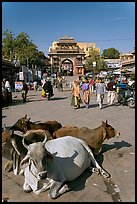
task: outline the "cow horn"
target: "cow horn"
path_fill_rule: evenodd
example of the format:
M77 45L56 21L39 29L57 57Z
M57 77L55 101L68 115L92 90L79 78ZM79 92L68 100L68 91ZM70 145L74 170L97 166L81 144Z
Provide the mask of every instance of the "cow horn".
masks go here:
M45 133L47 132L44 133L45 137L43 141L44 146L48 138L48 135Z
M22 143L23 145L27 150L29 145L25 144L24 138L25 139L23 136Z

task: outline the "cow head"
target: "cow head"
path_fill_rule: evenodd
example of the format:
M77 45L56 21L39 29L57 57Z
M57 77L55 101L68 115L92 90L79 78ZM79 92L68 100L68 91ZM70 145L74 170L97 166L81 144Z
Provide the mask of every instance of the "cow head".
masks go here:
M30 170L32 174L40 180L46 178L47 173L46 162L47 164L47 159L52 159L52 157L51 153L48 152L45 147L45 144L47 140L47 136L45 133L45 138L43 142L36 142L29 145L26 145L23 137L23 142L22 140L24 147L26 147L28 151L28 152L24 159L21 161L20 165L23 170L27 167L29 166L29 170Z
M2 145L5 145L6 143L7 142L11 139L13 132L9 127L8 129L4 123L4 126L2 134Z
M102 120L102 127L104 128L103 131L104 138L110 139L110 138L114 137L118 137L120 135L120 131L119 133L118 131L113 128L115 127L112 127L112 126L108 124L107 119L106 122L103 122Z
M11 128L11 130L17 131L15 130L20 131L24 133L26 132L26 128L28 121L32 118L27 118L27 113L23 118L19 119Z

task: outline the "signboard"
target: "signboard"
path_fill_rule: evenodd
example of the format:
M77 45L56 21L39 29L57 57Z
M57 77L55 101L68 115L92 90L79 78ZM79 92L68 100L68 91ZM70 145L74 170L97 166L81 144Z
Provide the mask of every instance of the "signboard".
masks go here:
M21 91L23 86L22 83L23 82L15 82L15 90Z

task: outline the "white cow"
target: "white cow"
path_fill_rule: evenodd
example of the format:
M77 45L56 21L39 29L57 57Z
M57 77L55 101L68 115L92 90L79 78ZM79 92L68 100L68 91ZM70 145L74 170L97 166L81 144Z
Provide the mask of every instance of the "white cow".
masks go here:
M111 176L101 168L95 159L91 150L88 146L83 140L70 136L66 136L61 138L51 140L46 142L46 139L42 142L33 143L28 146L23 142L24 146L28 149L28 152L24 159L21 162L21 166L24 171L25 181L23 187L24 191L28 192L32 190L34 193L38 194L50 188L49 195L50 198L56 198L70 189L66 183L68 181L72 181L79 177L83 173L85 169L90 168L92 166L96 167L103 176L106 177Z

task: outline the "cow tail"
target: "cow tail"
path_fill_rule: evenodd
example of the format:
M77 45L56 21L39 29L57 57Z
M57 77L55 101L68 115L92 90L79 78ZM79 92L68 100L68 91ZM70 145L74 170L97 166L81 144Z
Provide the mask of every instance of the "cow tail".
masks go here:
M85 142L80 140L80 142L87 151L89 154L91 158L92 164L97 168L100 170L102 169L99 165L94 156L92 151L89 147Z

